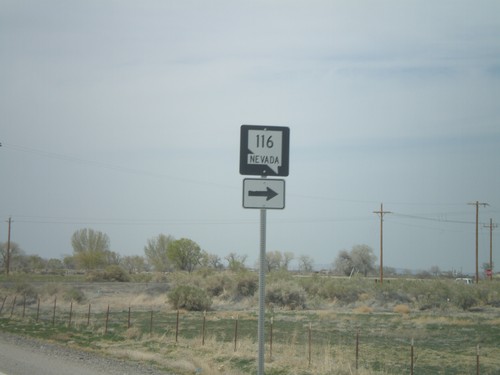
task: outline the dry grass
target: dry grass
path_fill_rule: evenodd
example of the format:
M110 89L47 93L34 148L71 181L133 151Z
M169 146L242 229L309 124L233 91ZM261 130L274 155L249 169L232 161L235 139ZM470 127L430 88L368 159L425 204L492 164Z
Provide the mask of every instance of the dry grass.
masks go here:
M393 311L393 312L405 315L409 314L411 310L409 306L405 304L401 304L394 306Z
M373 313L374 309L371 307L364 305L357 307L353 310L355 313L362 314L369 314Z
M409 305L375 304L368 293L363 293L355 304L341 306L331 303L325 303L322 310L290 311L272 310L277 334L270 357L269 336L266 336L266 373L297 375L355 374L364 375L407 373L408 351L410 339L415 338L417 356L416 367L417 373L436 373L432 366L455 369L459 366L467 372L475 360L474 351L478 337L483 340L500 325L497 310L470 313L458 309L420 311ZM244 375L255 373L257 352L257 345L248 328L256 325L257 316L255 304L248 303L243 309L241 304L220 306L206 315L207 329L204 346L202 345L200 332L202 312L181 312L181 335L175 343L175 312L168 306L166 293L151 294L145 285L121 284L115 291L116 284L91 284L85 289L86 301L73 306L74 315L70 333L57 333L55 339L78 341L77 335L82 335L84 346L88 341L87 332L92 332L92 348L111 355L138 361L154 362L174 373L181 375L200 373L204 375ZM500 373L500 351L497 344L484 344L482 363L486 367L484 373ZM45 310L44 320L51 326L54 295L47 292L42 299L42 306ZM103 320L108 304L116 317L112 332L104 335ZM234 322L237 317L246 330L238 339L236 351L232 339ZM69 302L58 298L58 322L66 321ZM355 369L355 331L361 332L359 371ZM149 333L149 310L155 311L155 332ZM126 312L130 306L132 310L132 328L126 329ZM307 332L311 322L313 333L312 346L309 349ZM86 319L89 303L92 307L92 319L88 328ZM223 332L219 327L227 327Z

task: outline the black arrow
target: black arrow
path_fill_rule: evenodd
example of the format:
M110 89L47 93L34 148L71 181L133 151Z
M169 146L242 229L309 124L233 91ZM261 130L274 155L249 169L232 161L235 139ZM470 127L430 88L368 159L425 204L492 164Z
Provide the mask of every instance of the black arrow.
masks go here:
M278 195L279 194L270 188L268 186L266 191L249 191L249 196L260 197L266 197L266 201L268 201Z

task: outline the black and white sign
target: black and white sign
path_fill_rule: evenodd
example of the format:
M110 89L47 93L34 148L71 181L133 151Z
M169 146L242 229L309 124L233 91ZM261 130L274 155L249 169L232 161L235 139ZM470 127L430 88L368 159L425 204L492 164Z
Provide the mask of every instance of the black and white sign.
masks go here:
M240 174L245 175L276 176L288 176L289 172L289 127L249 125L241 125L240 150Z
M283 209L285 206L285 181L281 179L243 179L243 208L269 209Z

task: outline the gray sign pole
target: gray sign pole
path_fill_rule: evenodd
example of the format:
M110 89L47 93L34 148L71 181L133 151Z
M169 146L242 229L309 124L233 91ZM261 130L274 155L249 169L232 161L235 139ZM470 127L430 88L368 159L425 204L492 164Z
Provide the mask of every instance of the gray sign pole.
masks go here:
M247 125L241 125L240 136L240 174L247 175L260 175L263 180L268 176L288 176L289 164L289 127ZM264 375L265 341L264 337L265 325L265 284L266 262L266 209L271 208L280 209L284 208L284 180L274 181L278 185L261 190L262 185L257 187L247 178L244 182L243 197L243 207L248 208L260 208L260 233L259 300L258 335L258 375ZM267 202L280 195L281 201ZM259 197L256 204L255 197ZM265 202L259 199L266 198Z
M267 218L266 209L260 209L260 242L259 287L259 306L258 329L258 375L264 375L265 340L264 336L265 326L265 283L266 261L266 220Z

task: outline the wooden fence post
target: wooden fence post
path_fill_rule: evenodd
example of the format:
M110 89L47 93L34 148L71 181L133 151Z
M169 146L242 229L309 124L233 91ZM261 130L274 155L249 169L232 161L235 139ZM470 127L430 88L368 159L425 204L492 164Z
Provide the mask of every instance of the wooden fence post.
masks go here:
M91 304L89 303L88 307L87 322L87 326L91 325L90 324L90 320L91 308Z
M22 317L24 320L25 315L26 303L26 296L24 293L23 298L23 310Z
M128 312L128 323L127 328L130 329L131 325L131 308L129 305Z

